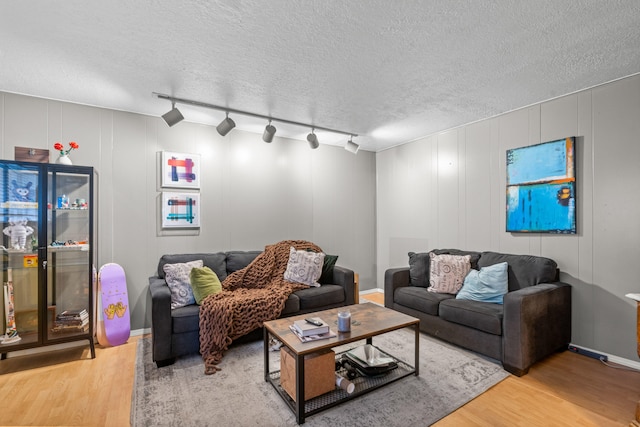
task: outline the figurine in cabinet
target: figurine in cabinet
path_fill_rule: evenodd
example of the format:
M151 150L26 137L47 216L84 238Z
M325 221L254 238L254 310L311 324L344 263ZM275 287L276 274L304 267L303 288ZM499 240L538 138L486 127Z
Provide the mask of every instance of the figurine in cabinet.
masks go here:
M26 246L27 237L31 235L34 231L34 229L27 225L28 220L24 219L14 219L9 222L10 225L4 228L3 231L4 234L10 237L10 245L11 249L20 250L25 250Z

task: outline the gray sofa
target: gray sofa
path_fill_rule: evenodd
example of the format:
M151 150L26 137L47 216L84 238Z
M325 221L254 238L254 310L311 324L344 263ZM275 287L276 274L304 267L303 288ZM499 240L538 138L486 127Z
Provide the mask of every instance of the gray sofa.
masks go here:
M410 267L388 269L385 273L385 306L419 318L421 331L454 344L502 361L504 369L518 376L525 375L533 364L554 352L566 349L571 339L571 286L558 280L559 274L556 263L550 259L536 256L503 254L494 252L476 252L453 249L432 250L436 254L471 255L472 268L477 269L503 262L508 262L508 290L502 304L456 299L454 295L428 292L423 279L426 273L428 283L429 265L428 253L410 254Z
M171 292L165 280L163 266L168 263L182 263L202 259L204 265L212 269L222 282L231 273L245 267L259 255L262 251L231 251L227 252L168 255L163 255L159 261L156 275L149 278L149 290L151 297L152 327L152 347L153 359L158 367L173 364L176 357L199 352L199 305L191 305L172 310L170 306L171 300ZM354 272L350 270L336 265L324 273L320 279L321 286L297 291L291 294L287 300L280 317L284 317L354 304L355 298Z

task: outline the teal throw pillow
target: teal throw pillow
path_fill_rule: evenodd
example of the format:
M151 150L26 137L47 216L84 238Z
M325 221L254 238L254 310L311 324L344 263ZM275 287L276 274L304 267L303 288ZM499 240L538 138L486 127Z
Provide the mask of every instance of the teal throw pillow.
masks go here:
M508 290L508 265L505 261L494 265L483 267L479 270L470 270L464 280L463 286L456 296L456 299L462 299L487 302L501 304L503 304L503 298Z
M221 283L217 275L208 267L205 266L201 268L193 268L190 273L190 281L196 303L200 305L202 302L208 295L220 292L222 290Z

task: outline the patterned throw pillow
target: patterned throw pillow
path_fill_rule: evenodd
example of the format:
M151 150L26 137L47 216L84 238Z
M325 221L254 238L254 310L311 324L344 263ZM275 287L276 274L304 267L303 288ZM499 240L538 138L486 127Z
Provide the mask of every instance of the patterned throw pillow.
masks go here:
M296 250L293 246L290 249L290 255L284 277L286 281L306 284L310 286L319 287L318 280L322 274L322 270L325 254L321 252L317 253L303 250Z
M470 263L471 259L471 255L436 255L430 252L430 272L429 277L430 285L427 290L431 292L455 294L459 291L471 267Z
M171 309L177 308L196 303L190 283L190 273L192 268L203 268L203 260L197 260L185 263L166 264L162 267L165 273L165 279L171 291Z

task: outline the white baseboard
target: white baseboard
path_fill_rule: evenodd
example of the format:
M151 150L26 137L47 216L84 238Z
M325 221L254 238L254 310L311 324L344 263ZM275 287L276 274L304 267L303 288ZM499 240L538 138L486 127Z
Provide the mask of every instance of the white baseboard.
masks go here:
M576 344L570 344L580 349L581 349L601 354L607 356L609 362L621 365L640 371L640 362L635 361L612 355L597 350L582 346L574 345Z
M374 293L384 293L384 290L380 288L373 288L375 289L364 290L359 292L360 295L364 295Z
M33 355L48 352L67 349L71 348L88 346L88 340L81 340L32 348L28 349L7 352L7 358L10 358L28 355ZM130 336L140 336L151 332L151 328L145 328L143 329L138 329L130 331ZM97 339L94 337L94 344L99 346ZM2 349L0 346L0 353Z

